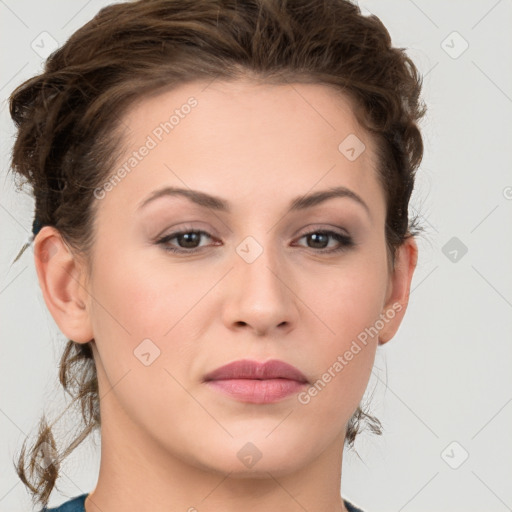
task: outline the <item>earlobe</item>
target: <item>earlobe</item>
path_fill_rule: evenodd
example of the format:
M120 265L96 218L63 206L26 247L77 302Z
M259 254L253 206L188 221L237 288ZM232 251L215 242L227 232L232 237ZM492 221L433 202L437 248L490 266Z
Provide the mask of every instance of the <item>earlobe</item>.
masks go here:
M394 337L403 319L409 300L410 290L413 274L417 264L418 252L417 245L413 237L410 237L398 248L395 263L395 267L389 281L389 285L386 303L383 313L387 320L384 326L380 331L379 336L379 345L382 345Z
M51 226L45 226L38 233L34 242L34 260L39 282L46 305L59 328L67 338L79 343L85 343L91 340L93 336L87 303L88 293L83 283L83 267L74 256L57 229Z

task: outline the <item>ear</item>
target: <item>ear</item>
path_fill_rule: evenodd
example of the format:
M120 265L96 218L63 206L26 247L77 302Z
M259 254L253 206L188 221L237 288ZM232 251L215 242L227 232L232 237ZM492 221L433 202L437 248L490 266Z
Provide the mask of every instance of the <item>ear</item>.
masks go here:
M384 326L380 331L379 336L379 345L382 345L394 337L401 323L406 311L409 299L411 282L415 268L417 263L418 253L417 245L413 237L408 237L398 249L395 260L395 267L390 276L387 290L385 307L383 312Z
M38 233L34 241L34 259L40 287L46 304L57 325L67 338L79 343L89 342L93 337L92 329L88 310L86 306L89 295L85 287L85 277L84 269L65 242L57 229L51 226L44 226Z

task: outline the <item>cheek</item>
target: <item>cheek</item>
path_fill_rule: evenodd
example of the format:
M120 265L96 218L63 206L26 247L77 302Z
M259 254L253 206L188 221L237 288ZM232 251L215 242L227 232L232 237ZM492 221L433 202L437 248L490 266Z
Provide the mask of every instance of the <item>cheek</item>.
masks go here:
M333 267L312 279L309 277L304 280L302 295L308 299L324 326L324 334L330 345L340 348L367 328L375 323L383 309L388 277L385 260L369 253L360 252L345 261L337 267Z
M140 339L151 337L161 338L185 313L187 306L198 295L193 293L193 287L177 264L174 269L156 265L141 251L117 251L112 244L100 251L110 257L96 258L99 263L95 266L92 291L95 301L93 315L101 323L97 325L98 332L102 332L106 329L112 329L123 337L129 337L134 344Z
M98 377L107 380L102 383L104 390L116 386L115 394L126 412L133 418L140 418L144 411L163 416L160 411L164 403L169 410L177 410L182 407L180 389L167 370L180 382L185 382L192 355L191 347L194 339L186 314L198 300L198 292L182 272L176 271L164 278L154 265L148 264L134 254L130 257L119 258L116 265L98 265L95 270L93 284L94 299L92 310L93 330L101 363L101 370Z
M111 244L102 250L103 255L109 254L110 258L96 259L100 262L93 271L92 292L95 299L92 306L92 320L95 339L105 372L112 385L130 371L130 380L140 377L140 390L160 390L169 385L169 376L162 368L168 368L181 382L188 377L187 371L193 363L199 349L198 339L201 326L197 320L203 305L201 299L212 286L208 276L200 277L197 272L185 271L185 266L179 263L172 264L160 256L153 260L141 251L122 251L116 248L116 244Z
M314 280L303 283L302 295L309 298L308 303L317 314L310 338L315 339L316 349L309 352L310 360L314 362L313 366L318 369L317 383L308 395L304 397L304 402L316 400L316 396L321 396L318 401L333 414L350 413L360 401L365 390L372 370L378 339L378 321L382 312L386 290L387 278L385 261L372 255L360 255L345 266L333 269Z

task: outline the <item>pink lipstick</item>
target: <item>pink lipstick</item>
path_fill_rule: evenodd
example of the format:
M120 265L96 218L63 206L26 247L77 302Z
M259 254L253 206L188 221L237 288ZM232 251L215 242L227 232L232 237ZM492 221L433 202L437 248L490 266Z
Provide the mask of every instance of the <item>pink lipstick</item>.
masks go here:
M303 373L293 366L280 360L270 360L263 363L246 359L233 362L221 367L206 375L204 381L210 388L243 402L263 404L276 402L290 395L298 392L309 383Z

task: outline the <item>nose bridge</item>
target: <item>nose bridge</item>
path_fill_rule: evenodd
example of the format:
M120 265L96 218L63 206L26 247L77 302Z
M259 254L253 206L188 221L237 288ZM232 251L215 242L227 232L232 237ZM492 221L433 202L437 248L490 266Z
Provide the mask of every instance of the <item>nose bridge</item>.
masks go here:
M259 295L266 296L269 300L274 296L282 295L282 289L283 283L278 279L279 269L283 266L278 262L281 258L276 249L270 246L270 241L264 245L259 243L252 237L247 237L237 248L237 253L241 261L238 261L236 266L242 278L242 282L246 290ZM269 236L266 240L270 240Z
M287 278L284 271L283 255L278 247L270 247L272 235L267 233L262 243L252 236L247 237L236 247L235 270L234 274L236 281L235 288L230 298L230 302L228 322L232 325L246 325L261 333L285 325L291 326L297 318L296 308Z

